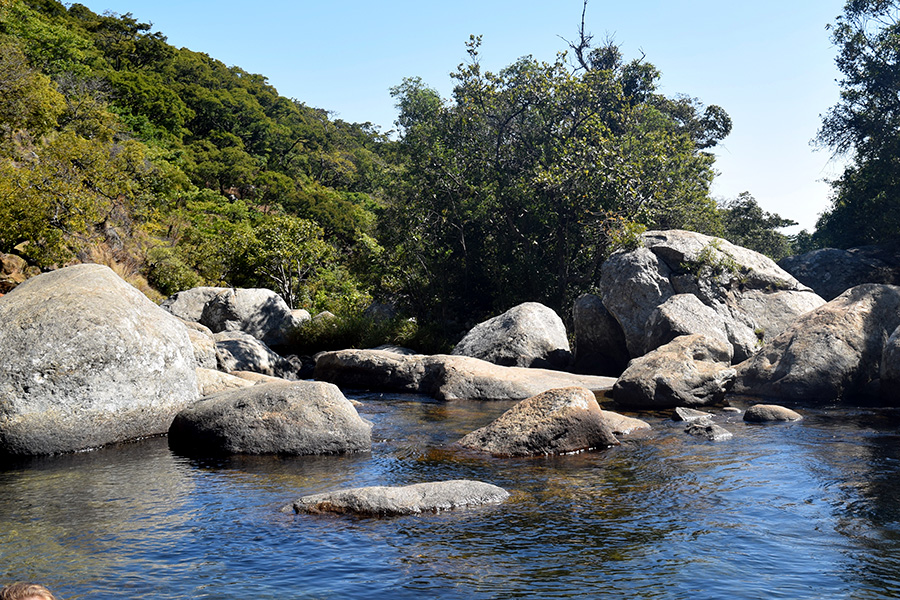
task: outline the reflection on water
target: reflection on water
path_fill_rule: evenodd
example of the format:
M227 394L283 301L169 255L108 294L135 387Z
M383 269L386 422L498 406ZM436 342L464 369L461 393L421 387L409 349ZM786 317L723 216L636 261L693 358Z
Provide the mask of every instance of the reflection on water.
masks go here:
M725 424L736 436L725 443L705 443L682 433L681 426L661 417L653 419L654 431L604 451L567 456L501 460L452 450L452 442L497 417L509 403L437 403L421 397L365 395L359 412L375 423L373 453L331 457L241 457L201 460L172 455L163 437L88 453L26 461L0 469L0 581L27 579L42 581L68 599L83 598L464 598L887 598L900 596L900 417L893 411L857 410L808 411L802 423L770 426L746 425L733 415ZM404 484L454 478L478 479L506 487L513 495L505 505L393 519L296 516L278 511L300 495L350 486Z

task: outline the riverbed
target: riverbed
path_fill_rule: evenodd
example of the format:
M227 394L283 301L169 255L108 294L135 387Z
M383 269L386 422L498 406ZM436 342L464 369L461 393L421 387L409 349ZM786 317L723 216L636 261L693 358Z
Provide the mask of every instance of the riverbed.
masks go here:
M0 582L22 579L41 581L66 600L120 598L300 599L543 598L900 598L900 411L870 408L798 409L806 418L796 424L748 425L737 415L719 414L717 422L735 434L731 440L714 443L691 437L665 415L644 416L654 430L624 438L621 446L567 456L501 459L455 452L451 442L500 415L511 403L436 402L418 395L347 394L360 400L359 413L374 423L372 452L350 456L191 458L172 453L164 436L78 454L34 459L0 466ZM299 496L353 486L396 485L459 478L475 479L505 487L512 497L501 505L389 519L296 515L279 510Z

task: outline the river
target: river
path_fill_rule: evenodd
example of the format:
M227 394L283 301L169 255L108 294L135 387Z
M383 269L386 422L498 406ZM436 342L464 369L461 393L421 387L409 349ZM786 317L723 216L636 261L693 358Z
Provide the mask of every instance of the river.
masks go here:
M625 438L621 447L566 456L507 460L458 454L447 448L454 440L497 417L510 403L437 402L418 396L359 394L359 412L374 423L372 453L346 456L194 459L173 454L161 437L84 453L32 459L0 467L0 582L22 579L40 581L66 600L120 598L300 599L543 598L844 598L900 598L900 411L862 408L800 409L806 419L794 424L749 425L736 416L720 416L720 423L735 434L730 441L714 443L692 438L663 414L648 418L654 431ZM300 496L349 486L396 485L457 478L477 479L504 487L512 496L505 504L444 513L385 519L287 514L279 510Z

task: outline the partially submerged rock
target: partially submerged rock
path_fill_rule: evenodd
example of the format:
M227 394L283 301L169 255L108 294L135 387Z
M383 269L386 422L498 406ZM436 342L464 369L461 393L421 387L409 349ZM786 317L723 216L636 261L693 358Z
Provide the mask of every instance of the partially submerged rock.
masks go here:
M880 369L880 384L882 397L892 404L900 404L900 326L891 335L886 342L882 353L882 357Z
M520 402L493 422L467 435L456 443L460 446L501 456L524 456L569 453L619 444L606 421L593 393L584 388L570 387L550 390Z
M618 405L634 409L652 409L705 406L722 402L735 375L735 370L730 367L729 359L732 346L719 340L699 335L680 336L668 344L632 361L613 387L611 395Z
M534 367L544 368L551 367L561 368L566 366L571 358L569 343L563 321L552 309L535 302L527 302L517 306L472 328L455 347L452 354L472 357L503 366Z
M467 480L452 480L440 482L422 483L399 487L375 486L341 490L301 497L285 510L310 514L331 513L382 517L409 515L429 512L433 513L465 507L502 503L509 497L509 493L499 487L482 482Z
M848 290L834 300L814 311L797 319L794 325L767 344L752 358L739 365L733 392L744 395L776 398L786 397L796 401L824 403L867 392L874 380L878 379L885 342L900 324L900 286L865 284Z
M427 394L441 400L523 400L550 389L577 385L598 392L610 389L615 380L608 377L581 375L549 370L500 366L470 357L443 355L403 355L388 351L370 350L343 350L318 354L315 372L316 379L332 382L344 388L350 388Z
M193 350L185 326L103 265L83 264L62 269L29 279L0 300L0 346L3 350L3 366L0 370L0 453L23 455L50 454L86 449L136 438L165 433L176 413L199 397Z
M797 421L802 420L803 416L792 410L782 406L777 405L757 404L748 408L744 414L743 420L749 422L758 422Z
M690 423L685 429L685 432L692 436L715 442L724 441L732 438L733 434L724 428L714 423L710 420L699 420Z
M676 407L672 417L674 421L692 422L700 420L707 420L712 419L713 415L710 413L685 407Z
M312 455L370 451L371 447L371 423L361 418L353 406L334 385L318 382L282 382L262 384L219 393L200 400L178 413L169 430L169 445L177 451L193 455L246 454L271 454Z
M651 425L640 419L623 415L612 411L604 410L602 412L603 418L613 434L618 435L628 435L637 431L651 430Z

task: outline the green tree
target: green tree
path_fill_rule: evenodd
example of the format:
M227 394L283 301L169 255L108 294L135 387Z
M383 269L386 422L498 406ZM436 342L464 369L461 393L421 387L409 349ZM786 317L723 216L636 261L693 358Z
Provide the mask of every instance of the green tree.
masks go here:
M418 79L408 79L395 89L405 170L393 191L381 232L400 264L396 283L419 313L437 308L439 318L498 310L525 300L539 300L560 309L596 280L602 259L642 226L717 228L716 204L708 196L714 157L703 151L731 129L722 109L711 110L706 127L696 113L699 103L667 100L656 92L657 70L642 60L624 62L615 44L592 49L583 33L574 66L561 54L552 64L525 57L497 73L483 71L478 57L479 39L472 36L468 45L470 60L456 69L452 101L445 101Z
M847 0L842 14L831 28L833 41L840 51L835 62L842 73L840 101L825 115L816 141L822 146L831 148L835 153L849 156L850 162L843 175L832 183L832 207L819 218L815 235L820 245L843 247L895 240L900 228L900 101L900 3L896 0Z
M776 214L764 211L750 193L745 191L739 194L736 198L726 201L721 208L724 231L723 236L734 244L748 248L764 254L777 261L791 254L793 249L791 239L776 229L796 225L795 221L783 218Z

